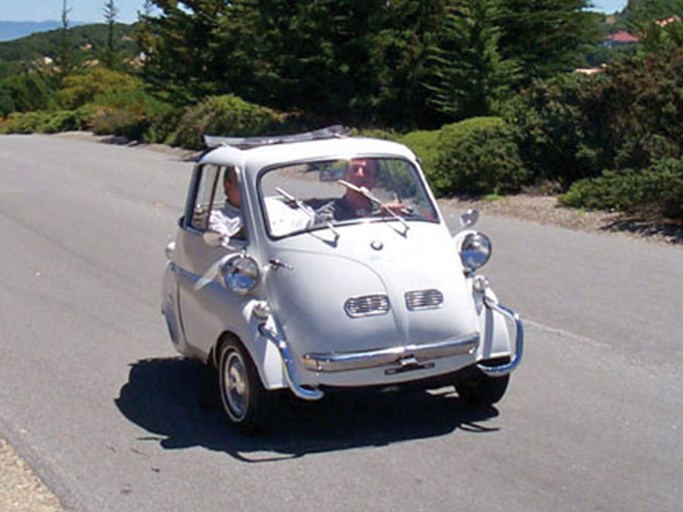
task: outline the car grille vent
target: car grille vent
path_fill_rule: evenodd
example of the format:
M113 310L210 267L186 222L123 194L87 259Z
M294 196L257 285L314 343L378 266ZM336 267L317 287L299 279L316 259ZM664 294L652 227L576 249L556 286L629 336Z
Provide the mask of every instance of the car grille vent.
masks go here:
M443 295L439 290L433 289L426 290L419 290L407 292L405 296L406 305L409 310L419 310L440 308L443 303Z
M388 297L382 294L374 294L376 295L371 295L356 297L348 299L344 305L345 312L351 317L355 318L369 316L380 315L388 313L390 309L390 305Z

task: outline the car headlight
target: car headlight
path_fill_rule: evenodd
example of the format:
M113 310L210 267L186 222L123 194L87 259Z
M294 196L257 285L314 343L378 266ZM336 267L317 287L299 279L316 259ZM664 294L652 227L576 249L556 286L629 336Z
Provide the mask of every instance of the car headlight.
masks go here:
M471 272L476 270L486 264L490 257L492 250L492 245L490 239L484 234L477 232L472 232L465 236L461 245L460 252L461 261L466 271Z
M260 271L257 262L252 258L248 256L240 256L230 260L222 269L223 277L226 287L239 295L245 295L251 291L257 285L260 275Z

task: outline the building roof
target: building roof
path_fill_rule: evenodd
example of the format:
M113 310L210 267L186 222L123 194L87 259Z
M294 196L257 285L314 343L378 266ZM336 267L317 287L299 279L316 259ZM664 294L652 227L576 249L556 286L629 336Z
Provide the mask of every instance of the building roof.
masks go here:
M639 42L639 38L625 31L621 31L613 34L608 35L606 39L607 40L613 43L624 44L630 44Z

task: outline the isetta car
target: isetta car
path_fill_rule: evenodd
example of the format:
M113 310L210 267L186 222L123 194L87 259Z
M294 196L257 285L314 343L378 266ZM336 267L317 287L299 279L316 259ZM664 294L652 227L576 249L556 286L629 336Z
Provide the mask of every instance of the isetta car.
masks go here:
M522 361L523 325L517 313L500 304L480 269L491 257L491 239L473 228L478 214L470 209L461 216L461 230L451 235L412 150L394 142L354 136L337 126L288 136L240 138L205 137L208 148L194 168L184 213L175 240L166 246L167 264L163 278L161 308L174 346L180 354L199 360L217 370L220 401L230 423L244 430L262 429L268 420L272 397L277 390L288 390L302 400L319 400L328 392L350 388L449 383L466 404L491 405L503 398L511 373ZM228 236L213 226L216 212L224 212L229 205L237 224ZM238 193L238 204L229 204L228 181Z

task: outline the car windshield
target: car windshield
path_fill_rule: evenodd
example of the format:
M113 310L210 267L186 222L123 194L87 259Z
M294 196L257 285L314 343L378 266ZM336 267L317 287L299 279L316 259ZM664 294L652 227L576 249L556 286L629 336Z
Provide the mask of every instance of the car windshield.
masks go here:
M415 167L408 161L397 158L356 158L349 160L329 160L294 164L270 169L261 176L259 188L266 216L267 229L270 235L277 238L314 229L330 229L339 237L339 232L335 226L368 221L388 221L399 222L407 228L409 222L416 221L438 222L438 216Z

